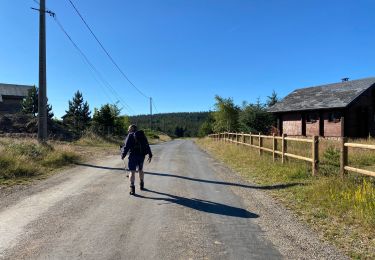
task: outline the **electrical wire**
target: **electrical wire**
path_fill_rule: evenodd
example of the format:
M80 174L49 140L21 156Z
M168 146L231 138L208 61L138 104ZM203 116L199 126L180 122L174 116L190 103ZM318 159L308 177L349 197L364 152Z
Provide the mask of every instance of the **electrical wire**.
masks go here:
M156 112L159 113L159 112L154 101L155 100L152 100L152 104Z
M97 42L108 57L113 64L125 79L130 83L132 87L138 91L143 97L148 98L150 98L145 94L137 87L133 83L127 76L115 61L110 54L105 48L101 42L90 27L81 14L77 8L71 0L68 0L74 9L85 25Z
M55 21L59 27L72 44L79 53L86 63L98 77L101 81L103 85L109 89L110 91L121 103L129 112L134 113L135 112L118 94L108 81L104 79L104 78L89 59L87 57L84 53L79 47L73 40L69 34L67 32L59 20L58 20L56 15L55 14L54 19Z

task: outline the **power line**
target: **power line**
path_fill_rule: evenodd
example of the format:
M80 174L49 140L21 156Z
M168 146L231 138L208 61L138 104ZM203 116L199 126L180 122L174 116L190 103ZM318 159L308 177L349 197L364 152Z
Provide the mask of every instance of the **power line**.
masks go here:
M121 103L129 112L135 112L118 94L108 81L104 79L104 78L89 59L87 57L84 53L73 40L62 25L60 21L57 18L57 16L54 16L54 19L57 24L62 31L72 44L79 53L86 63L86 64L90 66L91 68L97 75L102 82L103 85L109 89L112 93Z
M122 75L140 94L146 98L150 98L145 94L137 87L133 84L123 71L118 65L109 53L105 48L98 38L92 30L81 14L77 8L71 0L68 0L74 9L85 25L97 42L108 57L114 65Z
M105 86L97 77L97 75L95 75L95 69L91 63L88 60L81 50L79 48L76 50L78 50L82 58L86 65L88 65L91 69L89 70L93 77L96 82L100 85ZM46 9L45 13L46 12L48 12L51 16L55 18L55 22L59 25L60 28L71 41L71 37L67 34L67 33L60 22L59 22L55 16L56 15L55 13L51 11ZM110 101L111 103L115 104L115 103L111 97L110 97L106 91L104 91L104 93ZM41 5L40 4L37 0L33 0L36 4ZM70 41L72 42L73 46L78 47L74 42ZM40 11L39 10L39 9L32 8L32 9ZM105 89L104 87L103 91Z
M159 112L156 106L154 99L152 100L152 104L157 113L159 113Z

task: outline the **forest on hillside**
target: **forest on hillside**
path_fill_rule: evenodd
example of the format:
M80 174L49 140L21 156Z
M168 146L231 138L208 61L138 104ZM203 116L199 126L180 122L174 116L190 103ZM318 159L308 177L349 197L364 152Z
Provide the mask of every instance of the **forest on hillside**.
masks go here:
M209 112L181 112L179 113L164 113L156 114L152 116L152 129L163 132L171 136L178 137L193 137L198 136L199 129L204 122L206 122L209 116ZM150 115L140 115L136 116L130 116L129 118L130 122L137 125L140 129L150 128Z

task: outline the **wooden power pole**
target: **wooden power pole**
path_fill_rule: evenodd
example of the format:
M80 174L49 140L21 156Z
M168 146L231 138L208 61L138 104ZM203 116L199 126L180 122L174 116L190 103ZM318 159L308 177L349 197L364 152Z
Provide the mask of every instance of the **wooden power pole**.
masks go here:
M152 131L152 97L150 97L150 128Z
M45 142L47 139L47 106L46 83L46 22L45 18L46 10L45 0L40 0L40 7L39 11L40 15L39 34L39 82L38 105L38 138L39 142Z

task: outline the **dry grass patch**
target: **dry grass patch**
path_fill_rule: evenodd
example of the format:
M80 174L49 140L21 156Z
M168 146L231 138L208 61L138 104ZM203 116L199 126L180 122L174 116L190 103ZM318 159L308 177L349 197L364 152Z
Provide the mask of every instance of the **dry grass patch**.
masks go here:
M114 140L93 136L86 136L75 142L50 141L44 145L38 143L35 139L27 138L20 139L18 138L0 138L0 185L26 184L36 179L44 178L57 170L67 166L74 165L75 163L100 157L105 155L118 153L118 140Z
M44 145L39 144L36 139L28 138L0 138L0 185L26 184L36 179L46 178L50 174L61 168L73 165L78 162L86 161L100 158L109 155L120 155L119 145L123 143L123 139L118 137L105 137L96 135L88 131L81 139L73 142L51 141ZM162 134L155 139L150 138L150 143L157 143L170 140L170 137Z

